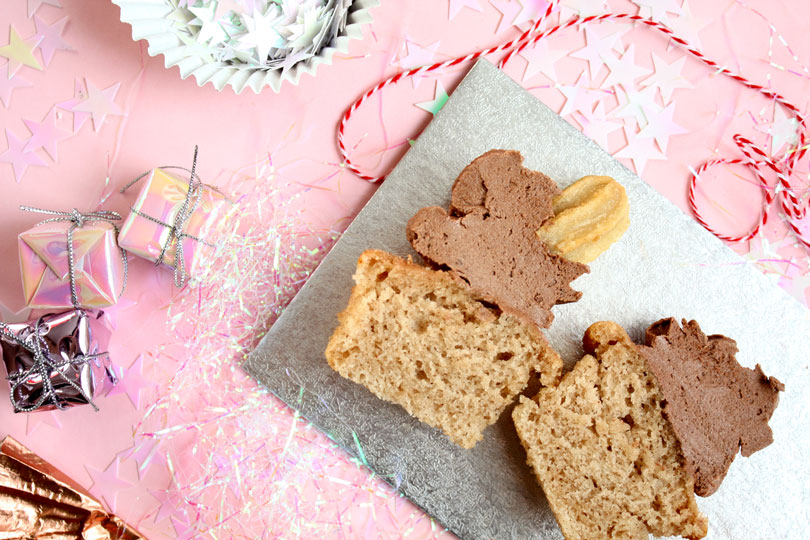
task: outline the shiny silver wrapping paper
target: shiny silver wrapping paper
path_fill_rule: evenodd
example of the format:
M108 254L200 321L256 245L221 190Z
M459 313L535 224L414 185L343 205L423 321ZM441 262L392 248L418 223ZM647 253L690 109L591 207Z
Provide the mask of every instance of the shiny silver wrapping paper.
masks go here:
M591 272L572 283L584 296L579 302L553 308L556 319L546 334L569 366L581 356L581 335L593 321L615 320L640 341L647 325L664 316L696 319L707 334L721 333L738 340L738 361L751 368L756 362L787 385L771 422L776 442L749 458L737 457L717 494L698 502L710 521L708 539L810 539L810 335L810 312L599 147L486 61L479 61L439 113L365 207L246 362L244 368L355 456L359 446L370 467L456 534L465 539L561 539L561 533L527 465L508 414L485 432L484 440L470 451L455 446L440 432L418 422L398 406L381 401L359 385L340 377L329 368L322 353L349 297L357 257L365 249L378 248L402 255L413 254L404 234L407 220L422 206L448 204L451 184L464 166L481 153L494 148L517 149L525 156L525 165L550 175L562 188L587 174L610 175L626 187L630 201L631 226L623 238L591 265Z
M93 311L71 310L64 312L44 315L33 321L8 325L9 330L24 340L38 329L48 356L55 363L65 363L61 368L49 368L49 374L54 393L53 398L46 398L43 403L32 412L52 410L91 403L85 398L93 399L107 394L117 382L107 350L111 332L103 318L103 312ZM0 336L0 348L4 365L9 378L21 376L30 370L35 363L33 354L13 341ZM46 392L42 377L34 372L18 386L12 395L20 407L28 408L36 406ZM100 355L75 363L71 363L81 356ZM70 382L82 389L83 395ZM14 412L21 412L16 406Z

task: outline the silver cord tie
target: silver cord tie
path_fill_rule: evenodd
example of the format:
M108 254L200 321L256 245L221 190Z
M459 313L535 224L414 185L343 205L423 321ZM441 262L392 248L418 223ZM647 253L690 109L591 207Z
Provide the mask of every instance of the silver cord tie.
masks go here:
M67 232L67 246L71 299L74 309L80 309L76 288L75 269L75 254L73 242L74 231L88 223L97 222L106 222L113 226L117 237L119 233L119 228L116 223L122 218L117 212L102 210L82 213L76 208L69 212L50 210L27 206L20 206L20 210L55 216L39 222L35 226L56 222L70 222L71 224ZM126 252L121 250L124 274L121 292L122 296L126 288L128 276L128 262Z
M4 323L0 321L0 335L8 341L13 342L33 355L34 361L33 365L24 372L13 372L7 376L11 384L10 399L15 412L31 412L41 407L46 401L50 401L57 409L62 410L66 408L60 401L53 386L51 376L56 372L88 402L95 411L99 410L81 386L68 378L62 370L67 366L77 368L86 363L108 354L107 352L88 355L80 354L71 360L54 361L48 353L48 346L42 334L44 325L38 325L26 338L21 338L16 334ZM29 406L23 406L16 398L16 392L19 387L29 381L33 375L38 375L42 381L43 393L36 402Z
M186 233L184 228L188 220L197 209L201 201L204 188L214 191L221 194L219 190L202 182L196 172L198 152L198 146L195 146L192 166L191 170L177 166L161 166L160 169L172 169L181 170L189 173L188 189L182 205L171 224L143 213L133 207L131 211L135 214L168 229L169 233L155 262L156 267L163 264L167 252L176 240L176 244L174 259L174 285L181 289L189 276L186 269L182 240L187 238L214 248L215 245L199 237ZM147 171L130 182L121 189L121 194L151 173Z

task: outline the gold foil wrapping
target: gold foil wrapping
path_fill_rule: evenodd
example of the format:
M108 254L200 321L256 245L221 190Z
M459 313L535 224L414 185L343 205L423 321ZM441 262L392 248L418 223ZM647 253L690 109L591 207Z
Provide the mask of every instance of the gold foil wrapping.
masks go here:
M70 478L10 437L6 437L0 444L0 540L144 540L143 536L116 517L108 513L100 502Z

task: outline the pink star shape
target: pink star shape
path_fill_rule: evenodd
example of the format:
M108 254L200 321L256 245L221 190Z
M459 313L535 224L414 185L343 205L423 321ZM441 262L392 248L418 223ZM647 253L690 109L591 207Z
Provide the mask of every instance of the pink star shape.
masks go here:
M61 8L60 0L28 0L27 4L28 10L28 17L31 18L41 5L45 4L60 8Z
M114 100L120 85L120 81L103 90L99 90L91 81L86 81L88 93L87 99L73 107L74 111L86 112L91 114L94 128L97 133L100 130L107 115L123 116L123 112Z
M637 91L633 88L626 91L618 86L616 94L620 106L612 111L616 117L627 118L631 119L637 125L641 127L645 126L649 123L649 119L662 110L662 106L657 103L656 98L656 89L653 87L648 87Z
M148 490L152 497L156 499L159 504L156 515L153 519L153 523L159 523L168 517L173 515L175 511L175 504L177 497L174 497L175 500L171 497L168 490Z
M649 74L649 70L635 64L635 45L631 44L623 55L618 59L610 55L604 55L603 60L608 67L610 72L605 80L602 84L603 87L608 87L613 85L620 84L626 89L634 88L634 81L641 76Z
M131 487L133 483L120 477L121 472L120 469L121 461L117 456L113 461L106 469L102 470L85 465L85 468L93 480L92 491L102 497L110 510L114 513L116 512L117 497L119 492Z
M134 446L118 453L118 456L122 459L132 459L136 461L139 478L142 478L145 471L155 465L166 465L166 453L159 449L158 440L153 438L143 438L135 441Z
M600 102L597 106L593 114L587 116L579 122L583 127L583 133L594 141L605 150L609 151L609 136L621 127L621 124L611 121L606 117L604 109L604 103Z
M650 113L648 119L648 124L639 132L637 136L643 138L653 138L662 152L666 153L669 139L671 136L688 133L688 131L676 123L673 118L675 110L675 102L671 103L661 111Z
M40 38L39 47L45 66L48 66L51 61L56 50L63 50L67 51L72 50L71 46L61 37L69 17L64 17L52 25L48 25L37 16L35 14L34 19L36 30L36 36Z
M28 128L32 135L25 146L25 152L32 152L42 147L48 155L55 161L57 161L57 143L71 136L71 133L56 126L56 109L52 108L41 123L23 119L23 121Z
M32 87L32 84L18 75L11 77L9 71L10 65L6 64L6 75L0 74L0 100L5 108L9 107L12 94L12 91L16 88Z
M562 0L560 7L560 11L562 19L565 20L569 19L572 15L578 15L581 17L585 17L605 13L605 0Z
M74 82L74 95L73 99L58 103L55 105L59 108L73 113L73 132L75 133L79 131L84 124L91 116L89 113L75 110L75 107L86 99L87 93L81 80L76 78Z
M199 533L191 523L189 523L187 519L182 520L175 515L171 515L170 518L178 540L191 540L197 538Z
M465 7L467 7L475 11L481 12L482 8L478 0L449 0L449 20L453 20L456 15Z
M690 89L695 87L685 78L680 74L687 59L686 55L668 65L665 60L652 52L651 57L653 61L654 71L651 75L643 80L641 84L646 87L649 86L654 86L658 88L665 103L669 102L672 98L673 92L677 89Z
M571 57L578 58L587 61L590 77L593 80L604 65L603 55L610 51L622 46L622 36L627 32L627 28L621 28L617 29L610 25L605 32L605 27L595 26L585 26L586 46L570 54Z
M63 414L59 411L43 411L27 415L26 435L29 435L35 431L40 427L46 425L50 426L56 429L62 429L62 425L58 415Z
M147 389L153 389L156 385L152 380L144 376L144 369L143 356L139 355L133 364L128 369L120 368L119 381L117 385L110 391L109 396L120 394L126 394L132 404L136 409L140 408L142 398Z
M512 26L525 29L524 26L528 27L528 23L535 21L546 9L548 5L547 0L490 0L490 3L502 14L497 32L501 32L504 29Z
M424 47L414 42L406 37L405 44L408 54L397 61L398 65L404 69L411 69L434 63L433 60L441 41L437 41L430 45ZM419 76L412 77L412 83L415 90L423 78Z
M629 159L632 163L637 175L641 176L649 160L665 160L666 156L660 152L652 138L639 137L638 135L631 135L625 125L625 132L629 144L613 155L617 158Z
M605 92L588 88L592 84L584 81L585 74L583 72L572 86L560 86L556 88L566 97L566 101L563 107L559 113L560 116L565 116L579 110L587 117L592 113L594 106Z
M557 77L555 67L556 62L567 55L567 51L563 49L551 49L547 40L542 40L533 46L526 49L519 54L527 63L522 80L525 81L535 76L536 74L541 73L547 77L552 81L556 81Z
M501 32L505 29L513 27L513 22L521 11L522 5L512 0L490 0L490 4L502 14L496 30L496 34Z
M8 143L8 149L2 154L0 154L0 161L12 164L16 182L19 183L23 176L29 166L46 166L46 164L36 153L25 151L25 142L19 139L6 127L6 136Z

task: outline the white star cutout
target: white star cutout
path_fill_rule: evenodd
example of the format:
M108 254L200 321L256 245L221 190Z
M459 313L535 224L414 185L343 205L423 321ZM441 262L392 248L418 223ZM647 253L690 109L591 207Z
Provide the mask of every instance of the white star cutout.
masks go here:
M671 101L673 93L676 89L691 89L695 87L685 78L680 74L687 59L685 56L669 64L662 58L657 55L653 52L651 55L654 66L654 73L642 81L642 86L647 87L652 86L658 88L665 103Z
M774 155L786 144L790 146L795 145L798 140L798 121L791 115L787 115L782 107L777 105L774 110L774 119L769 132L771 135L771 154Z
M592 113L594 106L605 93L588 87L593 85L584 81L585 74L583 72L572 86L558 86L557 89L566 97L566 101L558 115L565 116L579 110L587 117Z
M612 55L605 55L602 57L610 72L605 80L602 84L603 88L619 84L626 88L633 88L636 79L651 72L646 68L636 65L634 60L635 56L635 45L631 44L620 58L613 57Z
M554 66L556 62L567 55L567 51L562 49L551 49L547 40L542 40L532 47L524 50L520 54L527 62L522 80L524 81L531 78L537 74L542 73L552 81L557 81L556 72Z
M629 144L618 152L614 154L614 157L627 159L631 160L637 175L641 176L649 160L665 160L666 156L659 150L652 138L643 138L630 134L625 125L625 133Z
M688 133L688 131L674 122L673 116L675 111L675 103L671 103L661 111L649 114L648 119L648 124L636 135L641 138L653 138L664 153L667 151L668 141L670 136Z

